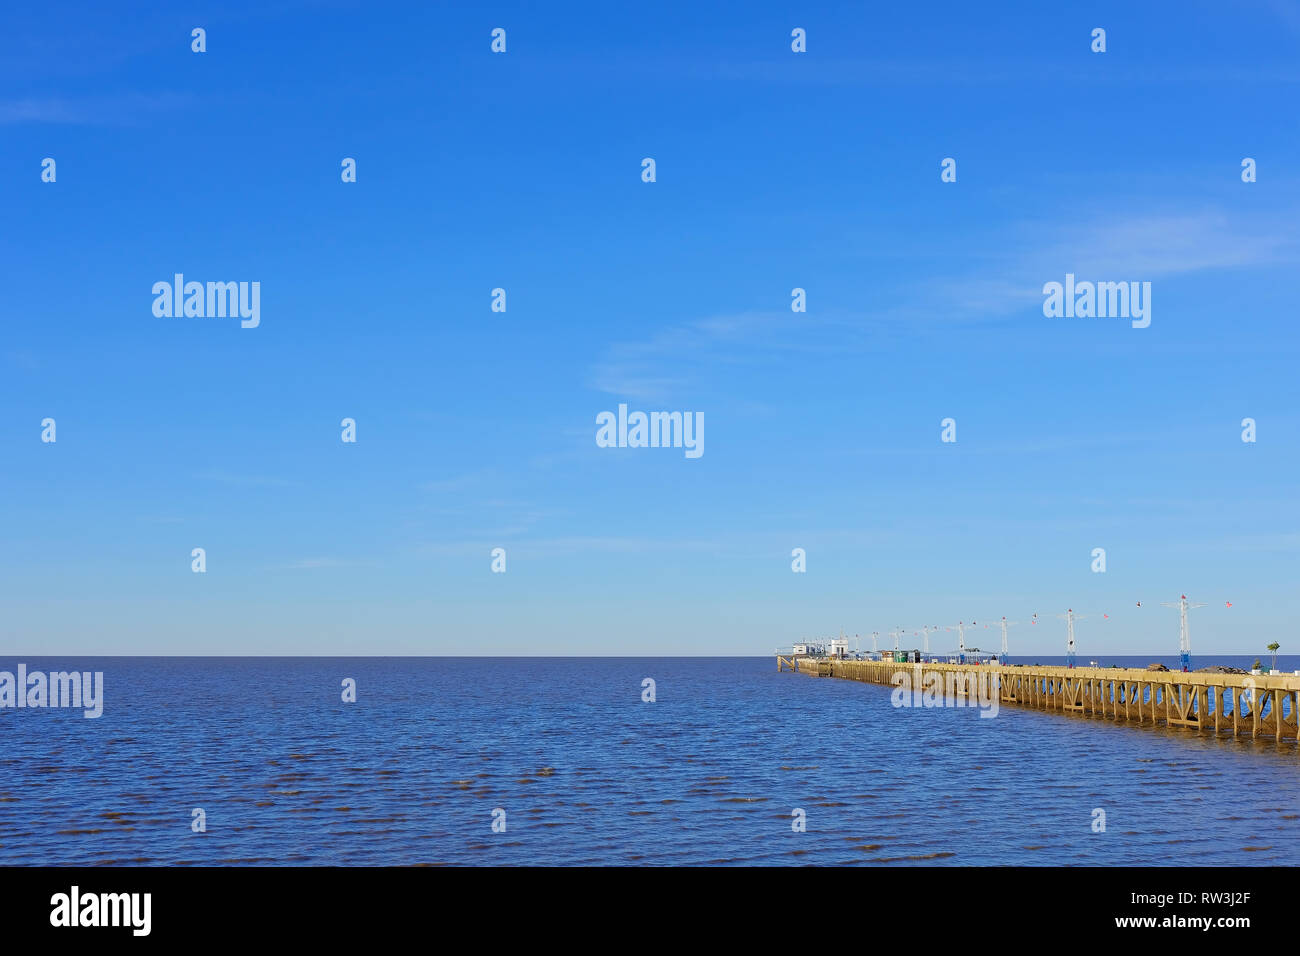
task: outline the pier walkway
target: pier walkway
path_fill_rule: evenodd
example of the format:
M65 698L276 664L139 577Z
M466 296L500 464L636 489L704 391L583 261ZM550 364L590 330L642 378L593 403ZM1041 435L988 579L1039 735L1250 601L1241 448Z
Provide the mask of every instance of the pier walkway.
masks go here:
M896 686L906 682L910 690L932 689L945 698L960 696L971 701L981 700L1076 715L1145 724L1185 728L1198 731L1295 741L1299 739L1297 720L1300 704L1300 675L1282 674L1245 675L1110 668L897 663L892 661L862 661L777 655L778 671L788 668L798 673Z

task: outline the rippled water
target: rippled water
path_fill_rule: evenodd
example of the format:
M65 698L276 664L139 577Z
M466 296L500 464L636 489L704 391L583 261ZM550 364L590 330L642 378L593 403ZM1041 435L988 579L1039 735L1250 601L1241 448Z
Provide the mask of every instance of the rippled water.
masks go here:
M105 671L104 717L87 721L79 711L0 710L0 863L521 864L895 863L900 864L1257 864L1293 862L1300 843L1300 757L1295 744L1206 737L1007 707L993 720L966 709L895 710L887 687L777 673L772 659L23 659L30 669ZM359 701L342 703L340 683L355 678ZM206 833L191 832L193 809L206 811ZM642 702L642 680L655 679L657 701ZM1094 807L1106 812L1106 833L1093 833ZM806 811L807 831L792 831L793 809ZM494 809L506 811L506 833L492 832Z

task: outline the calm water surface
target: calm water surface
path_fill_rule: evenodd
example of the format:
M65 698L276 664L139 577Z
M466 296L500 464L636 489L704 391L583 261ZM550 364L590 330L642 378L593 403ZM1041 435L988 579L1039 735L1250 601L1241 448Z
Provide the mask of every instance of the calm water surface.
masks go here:
M367 659L21 658L31 670L103 670L106 687L104 716L88 721L77 711L0 710L0 864L1016 864L1292 864L1300 847L1300 756L1295 745L1202 737L1006 707L992 720L965 709L895 710L887 687L777 673L772 657L712 659ZM355 678L359 701L342 703L340 683ZM207 833L191 832L192 809L206 810ZM657 701L642 703L642 679L655 679ZM807 832L792 832L792 809L806 811ZM492 833L493 810L506 810L506 833ZM1094 807L1106 812L1106 833L1092 832Z

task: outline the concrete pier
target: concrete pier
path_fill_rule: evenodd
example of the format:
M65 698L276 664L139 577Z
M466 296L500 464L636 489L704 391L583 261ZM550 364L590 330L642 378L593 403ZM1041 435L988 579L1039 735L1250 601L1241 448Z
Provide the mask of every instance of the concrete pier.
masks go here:
M787 668L806 675L841 678L894 686L906 681L911 689L933 686L940 695L999 701L999 705L1013 705L1101 719L1184 728L1201 732L1300 741L1297 719L1300 706L1300 675L1246 675L1108 668L1068 668L1061 666L1020 666L903 663L800 657L778 654L778 671Z

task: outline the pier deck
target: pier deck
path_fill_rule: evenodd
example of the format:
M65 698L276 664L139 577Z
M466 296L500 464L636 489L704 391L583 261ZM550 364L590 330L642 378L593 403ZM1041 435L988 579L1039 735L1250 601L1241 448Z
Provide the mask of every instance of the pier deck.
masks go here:
M1246 675L1111 668L1068 668L1061 666L1019 666L905 663L800 657L778 654L778 670L788 667L798 673L898 686L905 675L910 687L920 691L929 684L940 696L997 701L1006 704L1089 717L1253 737L1300 741L1297 720L1300 704L1300 675L1278 674Z

